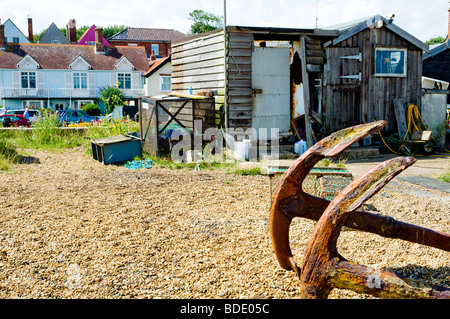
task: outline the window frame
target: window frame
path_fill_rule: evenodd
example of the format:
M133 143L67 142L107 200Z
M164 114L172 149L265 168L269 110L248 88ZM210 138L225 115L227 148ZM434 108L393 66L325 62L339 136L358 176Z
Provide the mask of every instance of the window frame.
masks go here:
M151 44L151 52L153 52L153 55L159 55L159 44Z
M121 72L117 74L117 79L119 84L118 88L126 90L128 90L132 88L132 78L131 73L125 72ZM121 78L123 79L121 82Z
M374 57L374 71L373 73L374 77L403 77L403 78L407 76L407 58L408 52L407 48L401 47L395 47L377 46L376 48L375 46ZM390 73L377 72L377 53L382 51L387 52L402 52L403 54L403 72L401 73L394 73L390 72ZM397 66L398 62L395 66L396 68ZM401 62L401 57L400 60Z
M163 92L171 92L171 75L160 75L160 91ZM169 89L168 90L163 87L164 85L168 85L167 84L168 83L164 83L164 79L169 79L170 83L168 84L169 85Z
M73 89L78 90L87 90L88 88L88 76L87 72L73 72Z
M32 71L21 71L20 74L20 78L21 88L24 89L36 89L37 87L37 76L36 72ZM34 81L30 81L33 77ZM24 86L24 84L26 81L26 86Z

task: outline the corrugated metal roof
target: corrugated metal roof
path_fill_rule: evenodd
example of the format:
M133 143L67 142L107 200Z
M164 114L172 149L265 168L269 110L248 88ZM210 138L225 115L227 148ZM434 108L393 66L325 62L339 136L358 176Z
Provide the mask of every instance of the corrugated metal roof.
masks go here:
M450 40L448 40L442 43L430 46L430 50L428 53L424 53L423 58L423 60L427 59L436 55L450 48Z
M76 58L81 57L95 70L114 70L114 65L124 56L134 65L135 69L143 72L147 71L149 66L146 52L144 47L130 47L126 46L108 47L105 48L105 54L95 54L95 46L81 45L42 44L8 44L6 51L0 50L0 68L7 69L18 69L17 65L25 56L29 55L39 64L42 69L69 69L69 66Z
M186 37L186 35L176 30L171 29L149 28L127 28L107 39L110 41L146 41L165 42L169 42L180 39Z
M393 21L385 18L378 14L376 15L342 24L328 27L323 29L334 29L339 30L340 35L331 42L333 45L337 44L350 37L356 34L365 29L378 24L379 23L388 29L402 37L409 42L427 52L429 51L428 45L427 45L415 37L391 22Z

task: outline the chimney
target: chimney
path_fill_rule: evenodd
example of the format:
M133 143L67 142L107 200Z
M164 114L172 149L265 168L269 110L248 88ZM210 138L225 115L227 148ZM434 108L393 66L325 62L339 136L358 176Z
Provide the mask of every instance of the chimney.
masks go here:
M76 22L75 19L70 19L66 26L66 36L68 40L71 44L76 44L77 42L76 26Z
M0 24L0 49L3 50L4 50L6 46L5 35L5 26L4 24Z
M33 43L34 42L33 37L33 31L32 18L28 18L28 38L31 43Z
M99 27L96 27L95 30L95 47L96 53L104 53L103 36L103 28Z
M450 7L448 10L449 14L448 23L448 34L446 40L447 42L450 38Z

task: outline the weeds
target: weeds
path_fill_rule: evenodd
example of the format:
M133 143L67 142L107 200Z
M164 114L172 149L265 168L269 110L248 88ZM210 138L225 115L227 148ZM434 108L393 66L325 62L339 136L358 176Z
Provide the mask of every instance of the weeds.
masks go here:
M9 130L0 132L0 170L8 170L10 166L20 160L19 149L35 149L58 150L65 149L70 149L81 146L88 154L92 154L90 143L86 143L87 140L112 136L126 133L139 131L139 123L132 121L128 118L121 121L108 121L88 124L85 128L75 129L69 129L63 128L54 114L48 114L41 117L40 120L34 122L31 130Z
M10 140L4 139L0 139L0 170L7 170L9 169L11 164L13 164L18 163L21 157L18 152L17 148Z
M450 173L446 173L441 175L438 177L438 179L443 181L446 182L450 183Z
M238 168L234 170L234 174L241 175L253 175L251 176L257 175L261 175L261 168L259 167L254 167L252 168Z

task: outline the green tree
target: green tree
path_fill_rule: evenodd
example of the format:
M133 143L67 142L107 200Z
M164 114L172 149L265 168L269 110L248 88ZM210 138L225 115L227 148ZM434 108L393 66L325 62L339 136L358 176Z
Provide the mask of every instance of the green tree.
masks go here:
M127 27L123 25L112 25L114 26L109 26L104 28L103 31L103 36L107 39L118 33Z
M34 34L33 37L33 42L36 43L37 43L47 30L48 29L45 29L38 34Z
M119 84L103 87L100 89L100 93L101 97L100 99L105 105L107 113L111 113L114 109L115 107L119 105L123 106L124 104L125 96L124 91L118 88Z
M445 40L446 39L440 36L438 37L432 38L427 41L426 42L427 45L431 45L443 43Z
M198 34L214 30L223 27L222 18L223 17L219 16L204 11L196 9L189 13L189 17L188 19L193 21L190 28L190 32L193 34Z
M79 40L90 27L91 26L84 25L86 26L82 26L76 29L77 41Z

